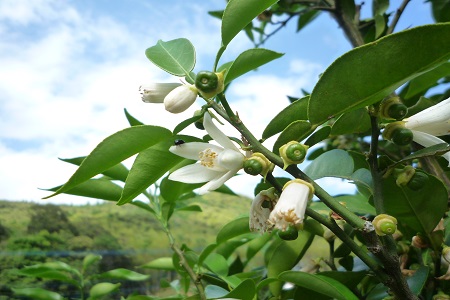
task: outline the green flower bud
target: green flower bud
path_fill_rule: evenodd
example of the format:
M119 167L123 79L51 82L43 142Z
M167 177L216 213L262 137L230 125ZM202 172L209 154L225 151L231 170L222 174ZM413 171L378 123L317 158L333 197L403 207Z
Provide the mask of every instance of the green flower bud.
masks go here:
M248 174L252 175L256 175L260 174L265 178L269 172L271 172L274 168L274 164L269 161L263 154L259 153L255 153L251 155L251 157L245 160L243 166L244 171Z
M407 184L408 188L409 188L412 190L417 191L424 187L424 186L427 182L429 179L428 175L425 173L421 171L416 171L412 177Z
M379 115L381 118L390 119L400 120L404 118L408 112L408 108L401 102L399 97L392 97L383 101L380 106Z
M397 220L395 217L385 214L381 214L376 216L372 222L375 228L376 233L381 236L387 235L391 235L396 231L397 227Z
M205 129L203 125L203 117L198 120L194 122L195 127L201 130L204 130ZM194 117L201 115L202 115L202 111L200 110L198 110L194 112Z
M279 230L277 233L280 238L284 240L296 240L298 237L298 231L296 227L292 225L290 226L288 226L285 231Z
M407 145L411 143L413 139L413 135L412 131L404 127L404 122L400 121L396 122L394 122L387 125L383 133L383 138L384 138L391 141L397 145L402 146L403 146Z
M300 143L296 141L291 141L286 144L280 147L279 150L280 155L283 160L284 164L284 169L286 169L289 165L294 164L298 164L302 162L303 162L306 157L307 150L309 147Z
M212 72L208 71L202 71L196 74L195 85L196 87L204 98L207 99L214 97L216 94L221 93L224 89L224 71L217 73Z

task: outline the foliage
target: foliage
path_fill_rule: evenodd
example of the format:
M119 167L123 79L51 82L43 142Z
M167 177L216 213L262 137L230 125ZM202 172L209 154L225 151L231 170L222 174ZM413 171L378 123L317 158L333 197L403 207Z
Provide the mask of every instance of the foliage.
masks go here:
M450 51L450 23L445 23L450 12L448 1L429 0L436 23L395 32L396 26L409 1L405 0L392 13L388 0L373 0L371 18L360 20L362 6L351 0L319 1L230 0L223 11L210 14L221 19L221 44L210 70L198 74L208 74L204 81L197 79L194 71L196 62L195 46L185 38L157 42L145 51L149 60L163 70L186 81L176 100L169 91L165 100L171 104L179 98L179 107L188 107L197 95L205 100L202 110L177 126L174 132L162 127L143 124L126 112L131 126L104 139L88 156L66 160L79 166L65 184L52 189L51 197L64 193L112 201L120 205L134 205L153 218L167 237L173 254L143 263L142 268L176 271L179 279L165 285L172 287L176 298L203 299L227 298L250 299L306 299L436 299L450 293L448 265L450 258L442 256L443 245L449 242L448 224L449 148L445 140L436 137L450 133L450 91L446 89ZM323 73L310 94L293 102L269 121L261 139L256 138L231 107L222 86L231 84L243 75L279 58L282 54L259 47L290 21L296 19L298 32L324 12L332 15L354 48L335 60ZM217 234L216 238L199 251L173 234L174 217L183 212L200 212L201 207L188 201L196 195L194 190L233 193L224 183L242 167L247 158L240 150L261 154L267 159L258 161L264 171L248 216L240 216L225 225ZM355 194L332 196L315 181L325 177L336 177L355 183ZM221 57L241 30L255 43L255 48L244 51L234 61L222 63ZM308 154L309 166L301 170L292 160L286 160L285 144L301 142L303 149L323 143ZM214 124L211 115L232 124L242 138L226 137ZM193 123L209 135L202 139L179 134ZM90 291L99 297L117 289L117 285L103 284ZM327 253L310 253L319 242L327 244ZM127 170L121 162L136 154L131 170ZM266 139L276 135L272 151L268 149ZM271 171L276 167L286 174L277 179ZM218 87L210 89L208 78L214 77ZM82 243L89 246L93 237L87 234ZM147 296L131 295L128 299L153 299ZM249 224L262 233L250 232ZM312 193L318 198L310 204ZM142 230L137 230L131 233L141 235ZM207 143L210 139L220 144ZM260 254L261 261L254 260Z

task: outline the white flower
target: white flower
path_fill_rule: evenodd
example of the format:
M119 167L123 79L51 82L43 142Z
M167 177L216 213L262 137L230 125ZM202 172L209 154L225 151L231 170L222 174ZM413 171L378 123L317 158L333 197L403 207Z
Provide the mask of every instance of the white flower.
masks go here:
M268 221L270 214L278 200L278 196L274 193L276 188L269 188L271 189L261 191L254 199L251 206L250 210L249 223L249 227L251 231L259 231L263 233L269 230Z
M188 159L198 160L198 163L192 164L181 168L170 174L169 179L175 181L187 183L197 183L208 182L199 189L199 194L203 194L209 191L213 191L223 185L226 181L232 177L242 168L244 160L244 156L225 134L220 131L214 124L209 113L205 113L203 123L204 127L213 140L219 143L222 147L212 144L200 142L195 142L185 143L179 146L173 146L168 150L175 154Z
M447 99L408 118L403 120L405 123L405 127L411 130L413 134L413 140L417 143L425 147L429 147L438 144L447 142L435 136L449 135L450 131L450 98ZM443 155L449 162L450 167L450 152L448 152Z
M139 87L139 91L140 91L142 97L142 101L148 103L162 103L164 102L164 98L173 90L181 85L180 83L150 83L152 84L143 85Z
M175 114L180 113L184 111L190 107L195 101L198 95L198 91L196 87L192 85L181 85L172 90L164 99L165 109L170 112Z
M291 225L296 225L302 223L304 218L305 212L308 202L312 198L314 191L313 186L309 183L300 179L295 179L286 183L279 200L270 214L268 223L278 229L284 231Z

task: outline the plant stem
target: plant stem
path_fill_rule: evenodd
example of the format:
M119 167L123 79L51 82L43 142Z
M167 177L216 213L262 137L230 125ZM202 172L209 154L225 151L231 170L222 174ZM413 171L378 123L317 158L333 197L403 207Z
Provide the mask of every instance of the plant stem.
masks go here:
M387 30L386 35L392 34L402 14L410 0L403 0L402 4L399 7L396 12L388 29Z
M362 35L357 27L356 20L352 19L344 12L343 5L344 0L335 0L335 9L330 11L330 12L344 32L346 36L349 40L353 47L357 47L363 45L364 41Z
M378 140L380 132L378 125L378 118L375 116L370 116L372 130L370 148L368 159L369 164L372 177L373 185L373 200L377 215L385 212L383 200L382 189L382 177L378 169L378 159L377 161L378 153Z

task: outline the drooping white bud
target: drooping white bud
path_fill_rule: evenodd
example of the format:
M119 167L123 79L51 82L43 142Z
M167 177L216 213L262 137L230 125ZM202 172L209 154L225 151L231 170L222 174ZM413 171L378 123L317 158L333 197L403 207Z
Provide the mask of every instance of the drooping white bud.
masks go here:
M192 85L181 85L170 92L164 99L164 104L166 110L172 113L180 113L184 111L190 107L194 103L196 99L198 94L198 90Z

